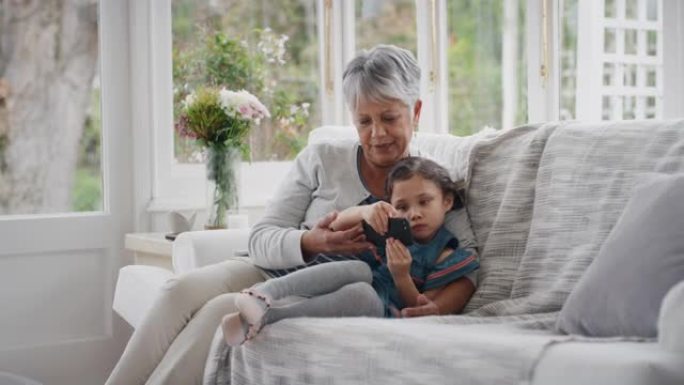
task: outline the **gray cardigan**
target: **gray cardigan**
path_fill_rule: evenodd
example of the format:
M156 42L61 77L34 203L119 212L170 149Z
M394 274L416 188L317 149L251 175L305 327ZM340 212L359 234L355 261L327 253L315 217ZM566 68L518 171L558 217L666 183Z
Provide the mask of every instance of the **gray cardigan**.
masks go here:
M269 269L285 269L303 265L304 261L301 249L301 238L304 232L314 226L324 216L334 210L340 211L359 204L370 195L362 181L357 164L358 140L343 139L310 144L298 154L291 169L267 206L264 215L252 228L249 239L249 254L255 265ZM463 209L447 214L446 227L456 235L462 247L474 249L474 237L466 214ZM410 153L419 154L413 147ZM470 275L471 280L475 281L474 275Z

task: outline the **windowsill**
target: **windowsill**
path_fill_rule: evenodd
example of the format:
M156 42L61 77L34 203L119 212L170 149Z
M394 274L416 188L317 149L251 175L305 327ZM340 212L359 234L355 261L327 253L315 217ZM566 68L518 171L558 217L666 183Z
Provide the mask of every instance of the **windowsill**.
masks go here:
M146 209L147 212L152 213L160 213L173 211L196 210L201 210L206 208L206 203L202 202L190 202L190 199L184 200L175 199L155 198L150 201Z
M240 174L240 209L263 208L271 198L282 180L287 174L292 165L293 161L269 161L265 162L242 162ZM182 183L191 183L187 179L177 181L178 185L168 192L185 191L183 195L172 195L155 197L148 204L146 211L152 213L157 213L187 210L201 210L207 208L206 197L206 187L192 190L183 188ZM204 166L196 168L197 174L192 176L205 183L204 174L199 172L204 170Z

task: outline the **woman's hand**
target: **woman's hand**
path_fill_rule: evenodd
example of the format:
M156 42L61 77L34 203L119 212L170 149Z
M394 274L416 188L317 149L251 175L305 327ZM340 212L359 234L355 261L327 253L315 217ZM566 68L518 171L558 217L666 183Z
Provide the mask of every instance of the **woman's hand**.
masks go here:
M388 268L395 282L396 282L406 279L410 279L410 267L412 262L412 258L410 253L406 246L398 240L393 238L388 238L386 242L386 251Z
M382 235L386 234L388 230L388 222L389 218L398 216L398 213L394 207L388 203L383 201L379 201L371 205L365 206L362 215L362 219L366 221L377 232Z
M373 245L366 241L361 224L342 231L333 231L329 228L331 224L337 217L338 212L332 212L321 219L314 228L305 232L301 239L301 247L306 261L318 253L357 254L364 251L373 249Z

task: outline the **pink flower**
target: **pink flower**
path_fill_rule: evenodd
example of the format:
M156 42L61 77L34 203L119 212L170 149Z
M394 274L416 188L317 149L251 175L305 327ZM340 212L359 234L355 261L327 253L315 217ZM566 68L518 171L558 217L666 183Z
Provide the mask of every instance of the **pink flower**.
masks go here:
M181 115L177 121L174 126L175 130L178 132L179 136L191 139L196 139L198 135L187 126L189 122L187 116Z

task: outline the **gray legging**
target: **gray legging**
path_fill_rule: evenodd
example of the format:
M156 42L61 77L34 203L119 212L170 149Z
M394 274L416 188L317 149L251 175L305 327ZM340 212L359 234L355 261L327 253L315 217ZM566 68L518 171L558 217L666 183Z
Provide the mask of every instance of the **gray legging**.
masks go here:
M264 325L273 323L282 319L300 317L352 317L357 316L384 317L384 305L372 286L372 273L369 266L365 262L359 261L340 261L324 263L301 269L282 277L272 279L254 286L255 290L268 296L273 300L272 306L264 316ZM282 305L277 302L284 298L288 304ZM293 302L292 296L302 298Z

